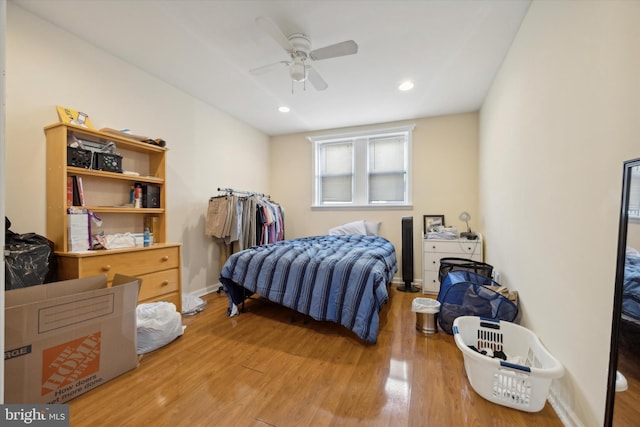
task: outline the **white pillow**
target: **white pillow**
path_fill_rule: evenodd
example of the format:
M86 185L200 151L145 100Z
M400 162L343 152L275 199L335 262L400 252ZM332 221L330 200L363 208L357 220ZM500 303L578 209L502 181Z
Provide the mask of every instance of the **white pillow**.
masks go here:
M640 252L636 249L632 247L628 247L627 245L626 250L626 255L629 256L633 256L638 257L640 256Z
M379 235L379 231L381 224L381 222L377 222L365 221L365 227L367 235L377 236Z
M348 235L352 234L367 235L367 231L365 225L365 220L359 220L361 221L356 221L344 224L330 229L328 235Z

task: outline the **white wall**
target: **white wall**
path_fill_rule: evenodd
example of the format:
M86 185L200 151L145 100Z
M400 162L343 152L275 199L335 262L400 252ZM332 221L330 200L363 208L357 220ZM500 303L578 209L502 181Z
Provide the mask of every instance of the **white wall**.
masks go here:
M12 230L19 233L30 232L46 235L45 209L45 142L43 127L58 121L55 106L62 105L83 111L89 115L95 127L128 128L137 134L164 138L169 148L167 164L168 240L183 244L183 292L203 292L205 287L217 285L219 272L219 247L204 236L204 217L209 197L217 194L218 186L265 192L269 189L268 163L268 136L212 107L86 43L62 29L50 25L10 2L7 8L7 47L6 170L6 213L13 223ZM142 32L154 30L140 27Z
M480 113L480 209L487 238L487 261L501 270L504 283L519 291L524 312L523 323L535 331L550 351L565 365L565 377L553 386L553 392L568 419L590 426L603 425L616 259L616 249L623 160L640 157L640 57L637 50L640 37L640 2L618 1L534 1Z
M6 18L6 0L0 0L0 163L4 172L5 168L5 83L6 57L5 53L6 47L5 38ZM4 173L0 173L0 217L4 216L5 211L4 204L5 180ZM4 316L0 316L0 351L4 352ZM5 303L4 292L0 292L0 312L4 313L5 307ZM0 274L0 289L4 289L5 285L5 279L4 274ZM0 387L0 403L4 403L4 387ZM5 240L3 232L0 236L0 247L4 248ZM0 271L4 271L4 257L0 257ZM4 363L0 368L0 378L4 379Z
M454 225L463 230L466 225L457 219L461 211L467 211L474 217L469 225L475 229L477 224L478 188L477 184L478 170L477 160L478 150L478 113L467 113L377 125L375 128L393 127L413 124L412 167L413 182L412 209L311 209L313 172L312 155L312 145L306 137L322 134L337 134L374 128L370 126L338 129L310 134L295 134L272 137L271 144L270 177L271 193L285 208L286 233L288 238L293 238L327 233L328 229L347 222L358 220L382 221L380 234L394 244L400 265L402 244L401 233L401 217L414 216L414 279L422 279L422 264L421 255L423 215L444 214L446 225Z

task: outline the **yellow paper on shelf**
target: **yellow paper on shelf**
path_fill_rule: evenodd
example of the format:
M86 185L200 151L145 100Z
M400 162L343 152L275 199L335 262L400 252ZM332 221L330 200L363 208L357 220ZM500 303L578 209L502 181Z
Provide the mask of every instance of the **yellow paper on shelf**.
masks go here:
M56 106L60 121L64 123L68 123L85 127L89 129L94 129L94 128L87 114L77 111L67 107Z

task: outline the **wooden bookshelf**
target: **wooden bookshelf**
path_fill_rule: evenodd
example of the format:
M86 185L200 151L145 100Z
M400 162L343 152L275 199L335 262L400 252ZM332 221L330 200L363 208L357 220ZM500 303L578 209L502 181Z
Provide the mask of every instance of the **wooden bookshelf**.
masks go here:
M180 311L181 304L181 264L180 245L166 242L166 148L127 138L123 136L66 123L57 123L44 128L47 147L47 237L54 242L59 267L57 276L62 280L88 276L95 274L107 274L110 284L114 272L143 278L140 302L164 300L174 302ZM143 233L145 218L152 216L157 218L153 232L154 245L122 249L70 252L68 243L67 198L68 185L67 178L82 177L85 208L102 218L101 230L108 234L129 233ZM67 145L78 140L96 145L114 143L116 152L122 156L122 167L127 173L103 171L68 165ZM160 187L159 207L135 208L129 204L130 188L136 183Z

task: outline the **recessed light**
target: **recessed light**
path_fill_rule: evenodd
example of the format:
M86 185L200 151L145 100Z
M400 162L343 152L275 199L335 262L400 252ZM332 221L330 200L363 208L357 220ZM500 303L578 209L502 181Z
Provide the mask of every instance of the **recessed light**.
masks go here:
M398 86L398 89L401 91L407 91L411 90L414 86L413 82L409 81L405 81Z
M281 106L278 108L278 112L279 111L283 113L288 113L290 110L290 108L286 106Z

